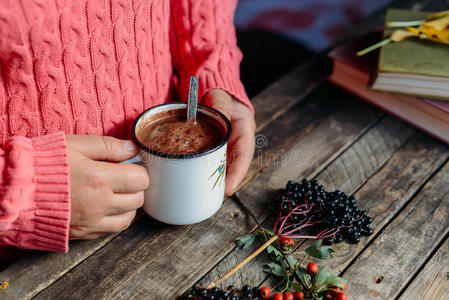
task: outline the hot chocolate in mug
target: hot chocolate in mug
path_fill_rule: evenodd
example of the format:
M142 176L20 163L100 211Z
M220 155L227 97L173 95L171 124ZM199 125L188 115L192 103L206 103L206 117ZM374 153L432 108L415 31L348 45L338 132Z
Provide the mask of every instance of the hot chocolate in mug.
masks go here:
M207 119L209 125L216 127L214 132L207 135L216 134L209 146L204 147L198 152L185 154L177 152L165 153L163 144L153 149L147 141L148 131L155 124L163 124L165 119L178 116L185 119L187 103L169 103L153 107L143 112L136 118L133 128L133 139L140 149L140 163L147 169L150 179L150 186L145 192L145 198L143 208L145 212L155 219L168 224L183 225L200 222L214 215L221 206L224 198L225 186L227 143L231 134L231 123L222 113L210 107L198 105L197 122ZM182 142L182 139L176 138L174 142ZM192 137L186 136L182 138L193 140ZM202 134L199 139L206 137Z

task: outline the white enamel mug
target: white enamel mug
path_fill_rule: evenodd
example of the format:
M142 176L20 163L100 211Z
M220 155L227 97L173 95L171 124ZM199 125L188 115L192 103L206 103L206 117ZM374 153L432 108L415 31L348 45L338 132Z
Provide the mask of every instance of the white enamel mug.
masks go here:
M147 126L159 120L158 116L184 111L188 108L186 103L169 103L153 107L143 112L136 118L133 128L133 140L141 148L140 156L141 164L147 169L150 179L150 186L145 192L144 211L156 220L169 224L182 225L197 223L209 218L215 214L221 206L224 198L226 166L227 143L231 134L231 123L221 112L206 106L198 105L198 115L205 114L215 120L220 131L224 133L222 139L218 145L203 152L192 154L168 154L155 151L142 144L139 138L141 130Z

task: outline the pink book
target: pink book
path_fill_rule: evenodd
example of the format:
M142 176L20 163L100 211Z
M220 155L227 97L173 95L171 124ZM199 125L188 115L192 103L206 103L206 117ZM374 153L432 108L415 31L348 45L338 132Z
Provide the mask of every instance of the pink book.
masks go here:
M374 70L377 63L378 56L377 52L370 53L361 57L357 57L355 53L379 41L381 34L379 31L344 44L329 53L329 57L333 59L334 65L332 73L328 79L335 84L356 95L368 102L397 117L444 142L449 144L449 102L426 99L403 95L374 91L369 89L370 73Z

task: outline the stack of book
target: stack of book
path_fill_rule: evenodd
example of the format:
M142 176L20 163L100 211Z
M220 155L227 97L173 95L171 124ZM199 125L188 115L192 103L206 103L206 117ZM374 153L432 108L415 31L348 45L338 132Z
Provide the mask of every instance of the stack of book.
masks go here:
M374 44L382 38L382 33L376 32L369 35L350 42L335 49L328 54L334 61L333 71L329 78L330 81L382 109L400 118L444 142L449 143L449 45L440 44L433 42L412 38L398 43L391 43L381 48L380 53L376 51L361 57L356 57L356 52ZM386 21L412 21L425 18L428 13L399 10L389 10ZM384 36L390 35L391 31L386 30Z

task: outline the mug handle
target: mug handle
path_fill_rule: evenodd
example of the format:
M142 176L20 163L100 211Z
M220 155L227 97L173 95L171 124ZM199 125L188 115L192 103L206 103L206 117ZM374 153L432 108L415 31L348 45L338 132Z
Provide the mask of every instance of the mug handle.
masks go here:
M137 155L130 159L120 162L120 164L127 163L142 163L142 160L140 154L137 154Z

